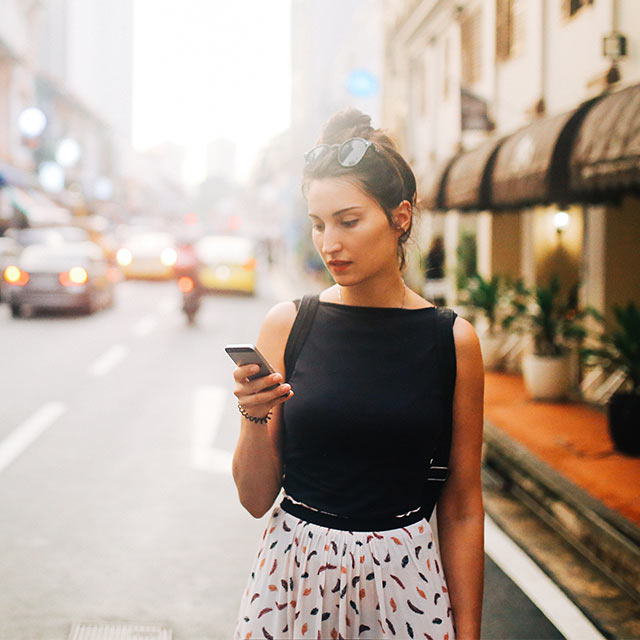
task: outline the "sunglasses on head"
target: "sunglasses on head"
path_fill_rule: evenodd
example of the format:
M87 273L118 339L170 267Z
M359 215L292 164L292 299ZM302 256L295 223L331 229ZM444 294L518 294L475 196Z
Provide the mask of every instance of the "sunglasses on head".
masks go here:
M353 137L340 144L321 144L315 147L304 154L305 164L309 165L316 162L334 149L338 149L337 156L338 163L343 167L348 168L356 166L363 158L369 148L373 148L378 153L377 147L371 141L358 137Z

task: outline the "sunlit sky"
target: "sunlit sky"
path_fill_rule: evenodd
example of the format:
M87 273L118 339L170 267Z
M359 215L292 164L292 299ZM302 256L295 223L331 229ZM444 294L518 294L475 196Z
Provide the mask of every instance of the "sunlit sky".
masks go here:
M136 149L143 150L166 141L177 143L189 148L184 177L192 184L204 178L206 145L211 139L224 138L237 142L237 171L240 178L246 177L259 149L275 135L288 127L290 116L290 0L134 0L134 53L133 142Z

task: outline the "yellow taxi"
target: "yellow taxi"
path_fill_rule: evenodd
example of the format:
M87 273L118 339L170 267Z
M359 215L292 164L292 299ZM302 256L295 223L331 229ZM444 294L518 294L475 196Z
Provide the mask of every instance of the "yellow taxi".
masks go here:
M195 250L199 265L198 276L200 284L205 290L216 291L234 291L254 295L256 285L256 263L254 243L249 239L243 237L210 235L202 237L195 245Z
M173 279L173 268L177 259L177 252L175 248L175 241L170 233L156 231L146 231L137 233L129 237L121 246L116 253L116 259L125 278L130 279Z

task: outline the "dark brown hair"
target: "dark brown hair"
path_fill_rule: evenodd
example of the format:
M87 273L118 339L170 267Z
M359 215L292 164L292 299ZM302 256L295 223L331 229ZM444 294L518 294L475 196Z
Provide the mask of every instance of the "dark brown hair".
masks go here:
M371 125L371 118L356 109L349 108L333 115L325 124L318 144L339 144L353 137L359 137L373 142L378 152L368 151L360 162L354 167L343 167L336 161L336 151L327 154L311 164L305 166L303 181L303 192L306 196L310 182L317 179L344 177L356 183L363 191L377 202L384 212L392 228L400 230L392 216L392 212L404 199L414 206L417 198L415 177L410 167L398 152L391 138L380 129L374 129ZM410 236L413 218L412 222L398 239L398 257L401 270L405 265L405 244Z

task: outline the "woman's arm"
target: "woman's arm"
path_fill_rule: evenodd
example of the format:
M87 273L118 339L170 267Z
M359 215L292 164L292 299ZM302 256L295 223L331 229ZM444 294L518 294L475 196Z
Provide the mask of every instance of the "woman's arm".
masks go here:
M479 342L473 326L463 318L457 318L454 326L457 372L453 406L453 433L450 460L450 474L437 505L437 515L439 544L453 610L457 640L478 639L480 635L484 566L484 538L483 534L484 516L481 485L481 459L483 416L484 372Z
M234 370L235 388L234 393L242 407L253 417L264 417L272 410L272 418L266 425L253 423L243 417L239 436L234 455L232 469L241 504L256 518L262 517L272 505L280 490L282 481L281 444L282 405L293 393L287 394L290 386L282 384L285 378L284 353L287 340L296 315L295 305L291 302L279 303L269 311L262 325L256 346L277 372L275 376L268 376L249 382L246 378L254 372L250 366L239 367ZM281 385L269 392L263 390L277 382Z

